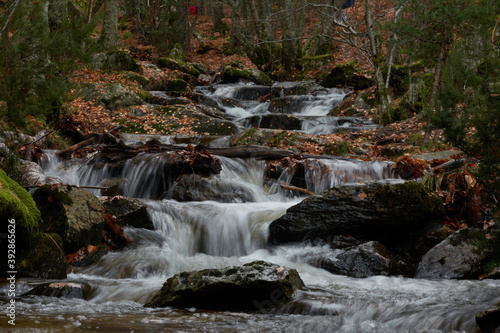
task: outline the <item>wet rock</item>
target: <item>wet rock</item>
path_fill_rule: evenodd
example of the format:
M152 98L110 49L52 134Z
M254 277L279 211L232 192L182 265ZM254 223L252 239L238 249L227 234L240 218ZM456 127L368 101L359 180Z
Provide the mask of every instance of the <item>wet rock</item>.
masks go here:
M271 97L272 91L271 87L267 86L257 85L253 85L255 86L249 85L251 86L240 86L235 90L233 98L241 100L247 100L245 101L251 100L256 101L266 96Z
M208 178L197 175L184 175L176 185L173 191L172 199L180 201L202 201L211 200L228 203L233 202L250 202L254 201L252 197L244 186L240 186L234 183L225 181L219 178Z
M55 283L46 284L38 286L23 295L30 295L43 296L63 298L70 298L85 299L89 291L90 287L84 283L66 282L53 282Z
M37 205L40 210L43 222L39 226L44 230L49 230L60 235L63 242L65 251L70 253L75 251L90 244L98 244L102 242L102 232L105 222L105 212L104 208L97 198L89 192L83 189L71 186L53 185L54 186L45 185L36 190L33 197Z
M32 241L32 246L29 251L24 254L19 264L18 269L21 275L26 277L50 279L63 279L67 277L67 272L68 264L65 256L63 252L63 243L60 236L54 233L49 234L42 234L36 237Z
M300 112L303 108L306 103L312 99L308 96L284 96L286 97L275 98L271 100L268 109L269 112L275 113L292 114Z
M82 248L75 253L68 256L70 263L70 267L84 267L92 265L98 262L103 256L109 252L109 247L105 244L99 244L96 246L89 245L87 248Z
M477 324L481 330L481 332L488 333L495 333L500 331L500 304L496 308L487 310L480 313L476 315L475 320Z
M114 177L116 178L110 178L105 180L99 184L100 187L104 187L101 190L101 194L105 196L111 196L111 197L119 195L123 195L123 192L124 184L127 180L127 179L119 177Z
M315 95L322 94L326 93L326 89L318 84L314 81L301 81L297 82L278 82L272 85L272 93L273 97L282 97L292 95Z
M421 235L432 221L440 217L444 212L439 197L428 192L423 185L413 182L408 182L390 185L382 181L360 184L348 184L337 186L318 195L310 197L298 204L288 209L285 215L271 223L269 230L269 241L275 244L317 239L325 241L334 236L347 234L363 241L377 240L387 247L398 246L411 246Z
M185 307L194 307L206 309L227 310L264 310L289 300L296 290L303 288L304 284L296 270L261 261L257 261L237 267L229 267L221 269L211 269L177 274L167 280L160 291L154 295L150 302L146 303L145 307L164 307L168 306Z
M380 242L372 241L350 248L339 254L334 258L323 258L320 262L320 267L329 271L334 274L344 275L359 278L363 278L378 275L390 276L391 275L399 275L401 271L398 263L385 247Z
M477 278L482 273L488 273L487 270L492 270L499 257L498 246L498 239L500 232L469 228L457 231L438 244L423 256L417 268L415 278L443 279L458 278Z
M154 226L147 210L147 205L140 201L141 200L122 197L113 197L101 201L107 213L115 216L119 224L125 226L129 226L137 228L154 229Z
M293 130L300 130L302 126L302 121L298 118L293 116L281 114L267 114L263 115L257 115L248 117L243 120L246 127L255 127L272 129Z

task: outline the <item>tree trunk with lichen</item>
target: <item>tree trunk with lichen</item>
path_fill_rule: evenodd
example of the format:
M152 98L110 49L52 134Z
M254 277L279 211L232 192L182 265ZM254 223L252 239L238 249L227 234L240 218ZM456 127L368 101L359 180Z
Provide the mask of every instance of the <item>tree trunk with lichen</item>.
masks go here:
M105 0L105 8L102 31L99 42L102 50L105 51L111 51L117 49L118 33L118 28L117 24L118 18L118 4L116 0Z

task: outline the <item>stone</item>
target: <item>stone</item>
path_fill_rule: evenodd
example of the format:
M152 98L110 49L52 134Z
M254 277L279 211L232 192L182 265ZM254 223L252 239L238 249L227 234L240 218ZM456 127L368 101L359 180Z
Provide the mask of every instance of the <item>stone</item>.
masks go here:
M81 248L102 243L102 233L105 222L105 209L96 197L92 194L84 189L72 186L54 185L53 186L45 185L36 190L33 197L40 210L43 222L39 225L44 230L49 230L60 235L64 244L64 248L67 253L71 253L76 251Z
M131 71L141 73L142 69L134 58L129 54L125 52L120 50L103 53L98 53L94 55L90 66L94 69L114 71Z
M24 294L25 295L31 295L52 297L63 298L67 298L86 299L87 294L89 293L90 287L84 283L66 282L54 282L49 284L44 284L36 287Z
M477 324L481 330L481 332L488 333L494 333L499 332L500 328L500 306L497 306L497 308L487 310L480 313L476 315L475 320Z
M282 114L267 114L263 115L256 115L248 117L243 120L245 127L255 127L272 129L293 130L300 130L302 127L302 121L298 118L290 115Z
M225 310L265 310L291 299L296 291L304 287L304 284L296 270L263 261L256 261L240 266L228 267L220 269L208 269L200 271L186 272L177 274L167 280L159 292L155 294L151 300L144 305L147 307L165 307L169 306L182 307L195 307L204 309Z
M107 213L115 216L119 224L123 226L129 226L137 228L143 228L153 230L154 226L147 209L147 205L138 199L135 199L123 197L113 197L101 201Z
M324 87L328 88L341 87L353 87L354 90L361 90L369 88L373 85L372 81L366 77L361 75L355 74L356 70L354 64L349 63L336 66L320 84Z
M329 271L334 274L344 275L359 278L363 278L378 275L388 276L401 274L400 266L394 258L389 252L381 243L374 241L370 241L354 247L347 249L339 254L334 258L323 258L320 261L320 267Z
M334 187L318 195L307 198L300 203L288 209L285 215L271 223L269 229L269 241L274 244L318 239L325 241L334 236L348 234L362 241L376 240L388 247L402 246L406 247L410 246L425 232L428 225L433 221L444 215L440 197L432 194L422 185L412 181L395 184L388 184L383 181L358 184L346 184Z
M265 73L257 69L246 69L235 67L228 65L223 68L221 75L222 83L235 83L239 81L253 82L258 85L272 86L273 80L268 77Z
M210 177L211 178L203 177L196 175L184 175L176 184L173 191L172 199L180 201L199 201L214 200L214 201L227 203L234 202L254 202L253 198L245 187L231 182L224 181L223 179Z
M467 228L457 231L435 246L423 256L417 268L415 275L416 278L438 279L463 279L478 278L481 273L488 273L488 270L492 270L500 255L498 251L498 238L500 235L500 231L490 231L471 228Z
M32 239L32 247L21 258L18 269L21 276L34 278L53 279L65 279L67 275L68 264L63 249L63 244L60 236L54 232L49 234L41 234Z

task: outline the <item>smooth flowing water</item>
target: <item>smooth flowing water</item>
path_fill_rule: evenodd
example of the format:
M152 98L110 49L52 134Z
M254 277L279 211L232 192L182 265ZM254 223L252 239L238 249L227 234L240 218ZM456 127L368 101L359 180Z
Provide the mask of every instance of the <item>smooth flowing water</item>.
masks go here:
M462 280L427 280L380 276L358 279L332 274L321 268L321 258L334 258L338 251L327 246L314 246L306 243L271 246L267 242L269 224L303 199L294 193L281 189L279 181L289 182L291 174L285 170L277 183L269 183L265 178L266 163L257 160L221 158L223 167L220 175L212 176L212 182L219 184L237 184L246 191L247 202L236 201L225 203L210 201L180 202L169 199L174 183L163 174L159 154L143 154L127 162L119 178L125 179L125 195L142 199L146 203L154 225L154 230L126 227L125 231L132 241L125 249L107 254L97 263L89 267L74 269L66 280L87 284L90 289L87 300L29 296L17 297L16 302L16 326L8 325L6 319L0 320L0 331L5 332L372 332L476 332L475 313L494 307L500 296L500 282L493 280L474 281ZM153 309L142 307L168 278L179 272L240 265L257 260L263 260L297 269L307 288L296 293L293 300L276 308L263 304L260 311L250 312L212 311L173 308ZM396 182L389 163L336 159L307 161L312 164L321 163L321 168L308 167L305 176L307 188L315 194L341 183L377 180ZM52 152L47 152L44 164L46 174L68 184L98 185L108 178L117 176L105 167L94 165L94 158L59 162ZM52 281L24 279L17 281L17 296L37 285ZM0 304L6 308L8 286L0 286ZM138 142L148 138L128 136L128 142ZM228 88L225 93L234 95L234 88ZM160 138L169 143L169 138Z

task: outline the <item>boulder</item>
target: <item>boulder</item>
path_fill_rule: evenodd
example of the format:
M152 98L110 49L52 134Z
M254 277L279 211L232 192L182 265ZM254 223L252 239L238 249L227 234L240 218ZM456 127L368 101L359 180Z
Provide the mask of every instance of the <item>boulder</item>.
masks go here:
M112 83L101 86L96 84L88 83L80 85L78 93L84 99L88 101L97 101L98 104L108 109L115 110L144 104L143 99L127 88L118 83Z
M172 70L177 70L190 75L197 77L200 75L200 70L197 69L194 65L185 63L182 61L166 57L163 57L158 60L157 65L160 68L166 68Z
M412 181L395 184L388 184L383 181L365 183L347 184L334 187L318 195L310 197L298 204L288 209L285 215L271 223L269 229L269 241L274 244L318 239L325 241L334 236L347 234L363 241L377 240L387 247L400 246L409 247L420 236L424 233L428 225L444 214L440 198L436 195L432 194L422 185Z
M106 179L99 184L100 187L104 187L101 190L101 194L104 196L109 196L113 197L119 195L123 195L124 184L127 180L126 178L118 177L112 177L114 178L110 178Z
M141 73L142 69L134 58L130 54L120 50L111 51L104 53L99 53L94 55L90 66L94 69L114 71L131 71Z
M286 82L278 82L272 85L271 90L273 97L283 97L291 95L312 95L323 94L327 92L325 88L317 84L315 81L311 80L312 81Z
M34 278L53 279L63 279L67 277L68 264L64 253L63 252L63 244L60 236L54 232L50 234L41 234L32 239L32 245L29 251L24 254L18 264L18 269L21 276Z
M285 96L283 97L275 98L271 100L268 109L269 112L276 113L290 114L299 113L303 109L306 104L306 102L310 100L310 96Z
M499 332L500 328L500 302L497 308L491 309L481 312L475 316L475 320L477 324L481 330L481 332L488 333L494 333Z
M320 267L334 274L344 275L359 278L363 278L378 275L388 276L401 274L400 266L394 258L384 246L380 242L372 241L344 250L333 258L323 258L320 262Z
M43 296L63 298L70 298L85 299L89 291L90 287L87 285L82 283L66 282L52 282L54 283L44 284L36 287L24 294L25 295L30 295Z
M291 298L296 290L303 288L304 284L296 270L261 261L257 261L237 267L230 267L219 269L208 269L200 271L178 273L164 283L162 289L144 306L149 307L165 307L169 306L182 307L193 307L218 310L259 310L283 303Z
M242 121L245 127L255 127L272 129L293 130L300 130L302 126L302 121L298 118L290 115L282 114L267 114L263 115L256 115L245 118Z
M64 244L64 248L67 253L71 253L76 251L82 247L103 243L102 233L105 222L105 209L96 197L86 190L73 186L51 185L53 186L45 185L36 190L33 197L40 210L43 222L40 225L43 230L49 230L60 235Z
M137 228L143 228L153 230L154 226L147 209L147 205L138 199L134 199L123 197L112 197L101 201L107 213L115 216L119 224L125 226L129 226Z
M271 86L273 84L273 80L268 77L265 73L257 69L246 69L229 65L223 67L221 75L222 83L235 83L240 81L253 82L256 84L261 85Z
M500 251L498 251L498 240L500 236L500 231L490 231L471 228L467 228L457 231L435 246L423 256L417 268L415 278L442 279L449 279L453 278L460 279L478 278L482 273L487 274L496 267L500 257Z
M244 85L238 87L234 92L233 98L235 99L248 101L249 100L256 101L267 96L270 98L272 93L272 88L268 86L260 85Z
M354 90L361 90L366 89L372 86L373 84L371 80L364 76L356 74L356 70L354 64L350 63L346 63L335 67L321 83L320 82L321 86L328 88L341 87L353 87Z
M211 200L228 203L233 202L250 202L254 201L252 197L246 188L235 183L222 180L224 179L209 177L211 178L203 177L196 175L184 175L176 184L172 195L172 199L180 201L202 201Z

